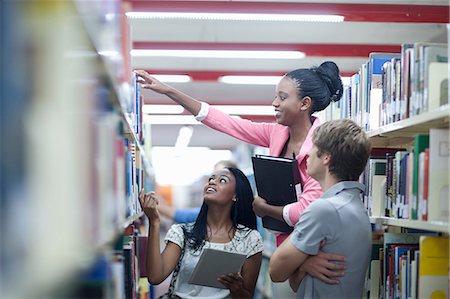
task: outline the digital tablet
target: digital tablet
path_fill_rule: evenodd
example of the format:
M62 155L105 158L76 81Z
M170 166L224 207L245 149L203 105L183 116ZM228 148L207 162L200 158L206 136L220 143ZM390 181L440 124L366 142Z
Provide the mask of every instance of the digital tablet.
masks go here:
M218 277L224 274L239 272L246 258L246 254L235 253L216 249L206 248L203 252L189 280L189 283L199 285L225 289L224 285L217 281Z

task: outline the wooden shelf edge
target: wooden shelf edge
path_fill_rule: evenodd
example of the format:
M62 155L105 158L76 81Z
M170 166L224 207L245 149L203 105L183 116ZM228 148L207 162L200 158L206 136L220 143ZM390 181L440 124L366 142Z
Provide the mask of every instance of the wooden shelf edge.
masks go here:
M386 217L370 217L370 221L374 224L378 224L394 226L416 229L434 231L438 232L449 233L449 223L441 222L428 222L416 220L403 219L399 219Z
M367 132L368 137L381 137L387 134L406 129L411 128L417 125L439 120L447 118L450 116L450 108L448 105L439 108L435 110L416 115L406 119L402 120L386 125L374 130Z

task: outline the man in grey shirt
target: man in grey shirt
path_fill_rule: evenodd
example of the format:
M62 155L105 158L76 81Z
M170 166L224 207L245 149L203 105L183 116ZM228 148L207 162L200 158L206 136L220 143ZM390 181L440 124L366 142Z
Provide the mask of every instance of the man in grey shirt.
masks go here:
M371 228L370 221L361 199L364 188L358 181L360 175L364 169L370 153L370 142L361 128L351 120L343 119L325 123L316 129L313 138L313 147L309 153L307 164L307 173L319 182L324 192L321 198L313 202L303 213L293 232L274 253L270 259L269 272L273 281L280 282L289 279L291 288L296 291L298 298L361 298L363 290L365 276L371 253ZM310 255L318 255L319 249L324 252L339 254L346 257L346 268L344 274L339 280L339 284L328 284L301 271L300 267Z

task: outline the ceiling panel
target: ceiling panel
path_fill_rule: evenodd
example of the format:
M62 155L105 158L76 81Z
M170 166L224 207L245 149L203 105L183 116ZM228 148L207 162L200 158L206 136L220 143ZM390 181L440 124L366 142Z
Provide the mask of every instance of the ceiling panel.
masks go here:
M442 39L446 32L446 25L437 23L402 23L354 22L332 23L304 22L279 22L255 21L248 23L241 21L185 20L166 20L135 19L131 21L133 41L185 42L207 42L222 43L226 42L239 43L275 43L288 44L292 43L305 44L315 43L322 44L370 44L397 45L401 43L425 39L429 40Z
M131 34L134 49L197 49L212 50L216 49L241 50L297 50L306 52L306 58L293 60L281 59L260 60L256 59L212 59L200 58L132 57L132 66L137 69L145 69L152 73L161 74L189 74L193 80L188 83L174 83L173 86L196 98L215 104L247 104L270 105L274 95L274 85L233 85L216 82L219 76L235 74L266 75L281 75L292 69L310 67L326 60L331 60L336 62L344 76L354 74L367 59L369 53L375 51L386 52L399 51L402 43L410 43L419 41L440 42L447 42L447 24L449 20L448 0L375 0L370 2L361 0L263 1L165 1L131 0L131 11L150 12L183 12L286 13L290 14L309 13L343 14L347 21L340 23L299 22L281 21L277 22L257 21L250 22L236 21L161 19L130 19L132 30ZM190 145L218 148L231 148L235 146L236 140L201 126L196 125ZM174 145L180 125L152 125L152 145ZM147 90L142 90L145 103L172 104L171 100Z

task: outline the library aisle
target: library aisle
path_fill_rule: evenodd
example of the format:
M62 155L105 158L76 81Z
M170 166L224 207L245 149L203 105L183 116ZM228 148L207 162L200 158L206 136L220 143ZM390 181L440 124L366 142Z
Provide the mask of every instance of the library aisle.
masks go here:
M155 287L147 282L145 259L148 222L139 205L139 190L157 190L171 207L197 207L202 203L203 182L218 160L232 160L242 169L256 191L251 156L269 153L266 148L246 144L203 126L170 100L138 85L133 69L144 69L166 82L235 116L258 122L274 122L272 102L276 83L287 70L316 65L325 60L336 60L345 84L343 98L317 115L322 121L349 117L366 130L374 148L360 180L366 188L363 200L373 227L372 254L362 298L449 298L450 265L449 260L449 171L450 167L448 66L449 8L448 0L374 0L369 3L362 0L210 1L196 0L54 0L14 1L0 1L0 42L2 46L0 72L0 128L1 132L0 183L0 298L11 299L77 298L152 299L166 290L168 282ZM275 235L263 227L259 218L258 227L264 242L263 258L254 298L278 298L268 273L268 265L275 246ZM166 218L162 223L161 239L173 222ZM283 50L281 57L257 58L261 49L267 56ZM214 56L237 51L248 58ZM310 20L311 14L327 13L324 20ZM194 57L177 51L200 50ZM259 80L244 84L243 80L254 76ZM237 83L230 83L230 76L239 76Z

